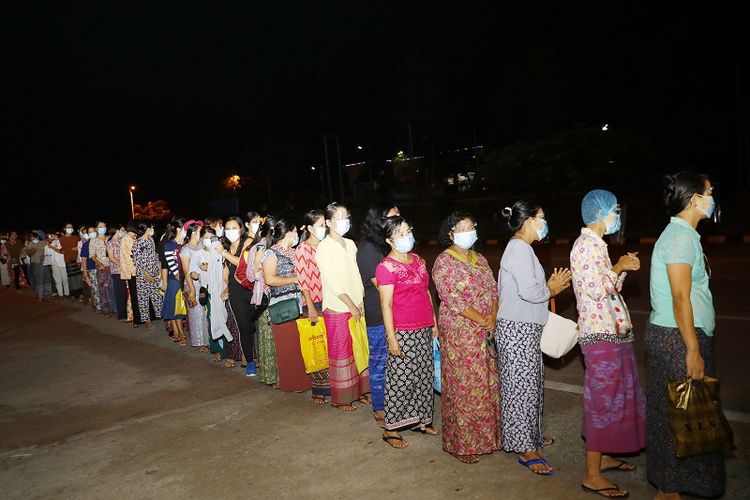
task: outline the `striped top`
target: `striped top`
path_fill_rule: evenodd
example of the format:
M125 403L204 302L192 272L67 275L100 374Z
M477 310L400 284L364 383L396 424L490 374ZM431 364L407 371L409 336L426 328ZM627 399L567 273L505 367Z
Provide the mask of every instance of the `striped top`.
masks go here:
M169 272L169 279L175 280L179 280L181 279L179 255L181 247L182 246L175 241L171 240L165 243L163 249L164 256Z
M297 246L295 251L296 267L296 271L300 290L306 290L310 293L313 303L318 303L322 302L322 285L320 275L320 271L315 260L316 248L308 244L306 241Z

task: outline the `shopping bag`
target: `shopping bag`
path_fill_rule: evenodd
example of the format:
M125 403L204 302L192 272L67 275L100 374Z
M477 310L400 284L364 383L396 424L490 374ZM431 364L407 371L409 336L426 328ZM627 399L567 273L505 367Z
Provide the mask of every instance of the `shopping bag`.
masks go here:
M711 377L706 376L702 381L694 381L689 378L683 381L668 381L669 405L669 423L675 445L675 453L678 458L684 458L717 451L727 451L734 448L732 431L721 408L719 397L719 380Z
M187 308L183 292L182 290L178 290L175 297L175 315L187 315Z
M615 283L610 279L608 278L612 286L612 292L608 294L607 303L609 311L614 323L617 337L627 337L633 328L632 323L627 306L624 301L621 295L617 290Z
M352 346L357 370L360 374L369 367L369 348L366 325L364 316L361 316L359 321L356 321L352 318L349 319L349 328L352 339Z
M579 336L577 325L574 321L561 317L553 312L549 312L548 320L544 327L541 338L540 344L540 348L543 353L553 358L559 358L568 353L578 342Z
M327 345L327 335L324 321L320 320L313 324L306 318L296 320L299 333L301 352L305 365L306 374L322 370L328 368L329 364Z
M433 338L433 349L434 371L434 384L433 382L434 392L441 393L441 356L439 340L437 338Z

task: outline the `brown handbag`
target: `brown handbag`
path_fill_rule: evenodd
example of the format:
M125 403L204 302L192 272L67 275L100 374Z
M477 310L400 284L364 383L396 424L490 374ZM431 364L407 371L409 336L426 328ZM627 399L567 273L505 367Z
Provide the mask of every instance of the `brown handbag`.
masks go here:
M719 379L706 376L702 381L694 381L689 378L683 381L672 381L668 382L669 404L669 423L675 443L675 453L678 458L684 458L719 451L728 451L734 448L732 431L722 410L719 399Z

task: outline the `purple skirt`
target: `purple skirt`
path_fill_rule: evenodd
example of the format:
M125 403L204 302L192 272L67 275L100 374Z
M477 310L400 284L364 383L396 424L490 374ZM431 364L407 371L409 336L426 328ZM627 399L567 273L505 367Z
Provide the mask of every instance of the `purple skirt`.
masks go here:
M581 433L586 441L586 450L607 453L628 453L637 452L646 447L645 401L639 380L633 345L632 343L615 344L603 341L588 345L581 345L586 367L584 383L584 413Z

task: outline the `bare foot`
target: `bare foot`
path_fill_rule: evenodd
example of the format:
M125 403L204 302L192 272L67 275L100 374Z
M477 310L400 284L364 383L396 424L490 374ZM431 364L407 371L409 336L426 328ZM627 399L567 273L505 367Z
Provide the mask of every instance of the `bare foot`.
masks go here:
M209 348L206 346L201 346L198 350L198 352L202 353L206 353L209 352Z
M452 454L456 459L463 463L470 464L474 464L479 462L480 458L476 455L464 455Z
M314 395L312 397L314 405L324 405L326 402L326 400L324 396Z
M385 416L384 411L377 411L373 412L375 420L379 428L385 428Z

